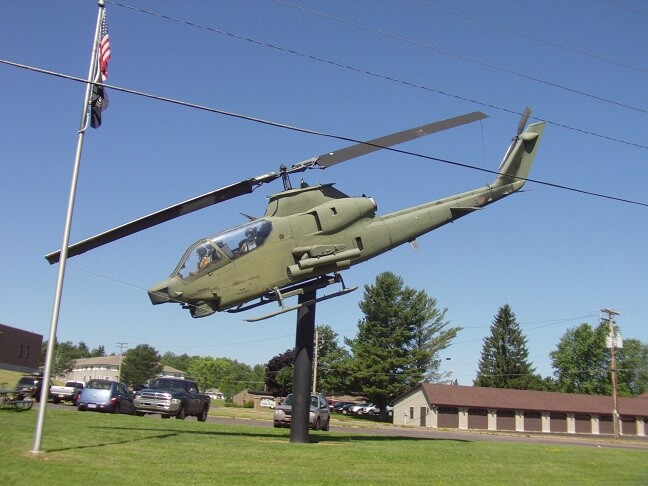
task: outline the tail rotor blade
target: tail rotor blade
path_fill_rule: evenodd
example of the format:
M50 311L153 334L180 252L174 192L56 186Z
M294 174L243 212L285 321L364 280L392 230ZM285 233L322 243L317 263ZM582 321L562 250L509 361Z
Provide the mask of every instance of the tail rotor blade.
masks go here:
M531 114L531 108L527 106L525 109L523 114L518 124L516 136L518 136L522 133Z

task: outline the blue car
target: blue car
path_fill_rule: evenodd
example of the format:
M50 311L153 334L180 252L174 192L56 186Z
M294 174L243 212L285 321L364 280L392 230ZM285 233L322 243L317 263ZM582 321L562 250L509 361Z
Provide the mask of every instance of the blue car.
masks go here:
M110 380L98 379L94 379L89 381L78 397L76 404L79 411L91 410L102 411L113 413L119 413L134 414L135 410L132 394L125 384Z

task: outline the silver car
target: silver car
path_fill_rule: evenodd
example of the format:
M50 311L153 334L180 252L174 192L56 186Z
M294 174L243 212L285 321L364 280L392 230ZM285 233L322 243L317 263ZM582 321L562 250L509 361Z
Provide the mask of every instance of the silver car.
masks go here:
M77 398L76 404L79 411L93 410L114 413L134 414L135 411L132 394L125 384L114 381L101 379L93 379L88 382Z
M310 402L309 425L312 430L323 430L328 431L330 423L330 412L327 399L323 395L317 394L312 394L310 398ZM293 394L289 394L281 405L278 405L274 413L274 427L289 427L291 422L292 408L294 399Z

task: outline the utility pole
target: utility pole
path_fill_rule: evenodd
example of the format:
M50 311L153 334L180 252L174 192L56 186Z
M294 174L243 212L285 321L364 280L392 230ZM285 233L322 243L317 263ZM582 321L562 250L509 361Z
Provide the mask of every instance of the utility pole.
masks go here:
M116 344L119 348L119 365L117 381L121 383L121 372L122 366L123 348L128 346L128 343L124 342L117 342Z
M313 375L312 392L316 394L317 388L317 379L318 357L318 330L316 326L315 329L314 349L313 360Z
M610 350L611 362L611 381L612 387L613 409L612 413L614 437L618 439L620 434L619 431L619 422L617 390L617 370L616 359L617 339L616 332L614 328L614 316L622 314L620 312L610 309L605 308L600 311L607 315L607 319L603 318L601 319L607 321L609 328L609 336L607 340L607 346Z

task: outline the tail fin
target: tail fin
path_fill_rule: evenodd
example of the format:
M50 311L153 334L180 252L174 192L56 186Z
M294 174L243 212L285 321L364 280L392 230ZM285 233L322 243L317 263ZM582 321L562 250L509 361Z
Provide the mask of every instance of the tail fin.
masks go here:
M520 133L515 137L504 158L500 166L500 173L492 186L499 187L513 183L513 191L519 190L525 183L530 171L533 160L540 142L545 125L544 122L530 124L524 133ZM519 127L520 132L523 127Z

